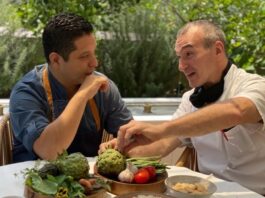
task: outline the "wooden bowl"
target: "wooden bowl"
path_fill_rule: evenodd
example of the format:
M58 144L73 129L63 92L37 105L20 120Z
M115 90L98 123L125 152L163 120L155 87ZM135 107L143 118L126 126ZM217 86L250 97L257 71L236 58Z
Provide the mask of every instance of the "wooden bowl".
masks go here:
M110 183L111 190L110 193L117 195L121 195L123 194L141 191L144 191L158 193L162 193L166 191L166 187L164 182L165 180L168 176L167 172L160 174L158 174L156 180L152 182L144 184L126 183L115 180L117 179L109 178L98 173L96 165L94 167L94 173L108 180Z
M52 196L44 195L36 192L31 188L27 186L25 186L24 191L24 197L27 198L55 198ZM107 193L105 189L100 189L102 190L95 191L94 193L87 196L85 197L90 198L107 198Z

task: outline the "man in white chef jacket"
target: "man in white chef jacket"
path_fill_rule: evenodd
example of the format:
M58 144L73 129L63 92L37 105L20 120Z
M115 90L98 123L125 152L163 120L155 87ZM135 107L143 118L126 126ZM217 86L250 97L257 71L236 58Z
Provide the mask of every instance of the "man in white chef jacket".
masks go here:
M265 194L265 130L264 126L265 112L265 79L258 75L248 73L239 68L228 59L226 51L226 46L225 35L221 29L213 23L206 20L200 20L198 21L190 22L180 29L177 36L175 48L176 54L179 59L179 69L186 77L192 89L183 95L181 104L175 113L172 120L159 125L155 125L148 123L132 121L121 127L118 136L118 148L131 156L167 155L177 147L190 142L196 150L198 155L198 167L200 172L207 174L213 173L216 176L223 179L237 182L246 187L261 194Z

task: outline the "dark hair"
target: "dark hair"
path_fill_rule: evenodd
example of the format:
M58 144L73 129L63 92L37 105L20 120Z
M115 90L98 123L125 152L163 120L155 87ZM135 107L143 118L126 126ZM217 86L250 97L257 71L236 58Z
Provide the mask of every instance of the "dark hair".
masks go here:
M204 47L207 48L211 47L214 43L214 42L218 40L222 42L225 48L226 48L226 40L225 35L222 29L217 25L207 20L196 20L198 21L193 21L188 23L178 31L177 37L178 37L188 32L190 28L195 27L201 27L205 34L204 35Z
M78 38L86 34L89 34L93 32L93 28L92 24L87 21L82 17L71 13L62 13L53 17L48 23L44 29L42 36L42 41L45 57L48 63L50 62L49 55L51 52L55 52L59 54L63 57L65 61L67 61L70 53L75 49L74 41Z

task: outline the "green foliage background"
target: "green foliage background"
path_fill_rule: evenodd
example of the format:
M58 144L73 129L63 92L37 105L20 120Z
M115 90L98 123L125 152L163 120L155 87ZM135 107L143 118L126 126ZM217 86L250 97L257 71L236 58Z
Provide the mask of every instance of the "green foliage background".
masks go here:
M11 88L18 79L35 65L42 63L44 59L42 52L39 35L45 24L50 17L60 12L75 12L85 17L95 25L96 31L105 31L106 38L98 37L98 47L97 51L100 64L99 70L103 72L117 84L123 97L161 97L180 96L188 87L184 77L177 71L177 62L174 52L174 45L176 32L186 22L198 19L209 19L221 25L227 36L227 47L229 56L235 61L237 65L251 72L265 75L265 1L261 0L191 0L187 1L177 0L67 0L63 1L47 0L29 0L13 1L11 5L8 0L0 0L3 16L0 20L0 26L8 27L8 33L0 34L0 97L8 97ZM16 30L22 27L32 31L38 37L13 37Z
M247 70L264 75L265 65L265 60L264 56L265 50L265 1L261 0L214 0L210 1L206 0L196 1L198 0L192 0L184 2L180 0L172 0L171 3L177 13L178 11L186 21L198 19L210 19L221 25L226 34L228 43L228 52L231 58L241 67ZM176 7L175 5L179 5L181 7Z
M16 9L6 0L0 0L1 13L0 22L0 27L3 29L0 32L0 97L9 97L10 91L12 87L16 82L20 78L28 71L32 68L32 65L39 61L43 61L42 56L37 56L33 55L42 53L40 47L40 39L36 38L31 38L21 37L16 35L17 31L21 26L20 20L16 14Z
M127 12L122 14L117 18L117 22L112 25L109 30L112 34L112 39L108 40L100 40L98 48L98 56L101 63L101 67L100 69L116 82L121 91L122 95L133 97L151 97L171 95L176 94L169 91L172 90L176 87L178 73L176 68L177 62L173 48L175 39L171 34L167 34L167 29L164 18L160 18L157 13L145 10L139 8L132 12Z

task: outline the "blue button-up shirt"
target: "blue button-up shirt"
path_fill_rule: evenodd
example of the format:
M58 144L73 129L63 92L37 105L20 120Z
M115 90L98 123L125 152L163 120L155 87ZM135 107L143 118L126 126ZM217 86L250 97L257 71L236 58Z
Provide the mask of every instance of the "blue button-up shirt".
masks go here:
M43 65L37 66L23 77L14 87L11 93L10 100L10 116L12 127L14 134L14 138L13 161L15 162L38 159L38 157L33 150L33 144L43 131L46 126L50 123L50 109L42 82L42 73L45 66ZM94 98L98 109L101 122L101 130L97 132L97 127L88 104L86 107L77 132L73 141L67 150L69 153L76 152L80 152L87 156L93 156L97 155L102 136L103 129L116 136L120 126L129 122L132 118L132 114L126 107L115 84L110 79L109 81L110 89L106 92L98 92ZM49 71L49 79L52 91L54 110L54 118L56 119L62 112L68 103L69 102L66 91L62 85L53 76ZM97 72L95 72L96 75L104 75ZM74 114L72 119L75 119Z

